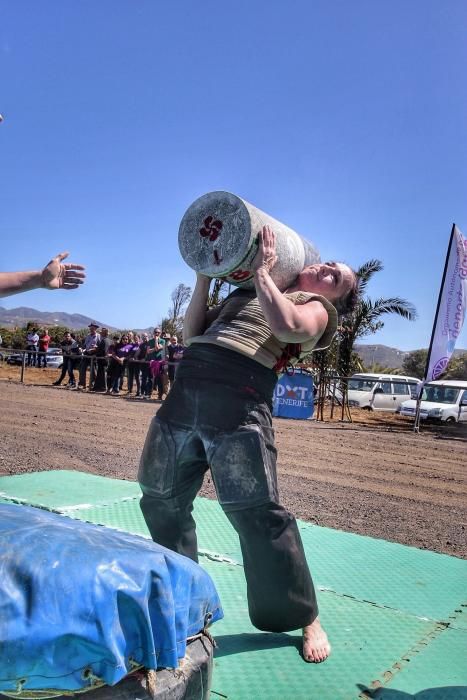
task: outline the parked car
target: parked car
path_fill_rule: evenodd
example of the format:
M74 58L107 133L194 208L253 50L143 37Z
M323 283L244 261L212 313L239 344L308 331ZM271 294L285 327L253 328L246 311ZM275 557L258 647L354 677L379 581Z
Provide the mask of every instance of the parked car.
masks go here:
M425 420L440 421L449 423L462 422L467 422L467 381L455 380L436 380L425 385L422 394L420 406L420 419ZM416 400L410 400L402 402L400 413L402 415L414 417L416 412Z
M49 348L47 352L47 367L52 368L60 368L63 363L63 359L62 352L60 348ZM13 365L21 365L23 356L26 353L20 352L16 353L12 353L6 357L6 363Z
M61 368L63 363L63 359L62 350L59 348L49 348L47 352L47 367L54 368Z
M5 359L7 363L8 364L17 365L21 365L22 361L23 353L14 353L6 355Z
M360 373L352 376L348 383L348 400L349 406L363 408L368 410L395 411L400 411L401 404L411 396L416 397L420 382L418 378L396 375L369 373Z

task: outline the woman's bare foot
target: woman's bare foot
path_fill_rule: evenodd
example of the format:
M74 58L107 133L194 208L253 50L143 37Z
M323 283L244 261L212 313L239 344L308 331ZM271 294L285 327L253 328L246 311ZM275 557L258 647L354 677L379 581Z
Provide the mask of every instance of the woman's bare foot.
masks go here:
M331 647L326 633L322 628L318 617L316 618L313 623L304 628L303 629L303 657L305 661L312 663L319 663L325 660L331 652Z

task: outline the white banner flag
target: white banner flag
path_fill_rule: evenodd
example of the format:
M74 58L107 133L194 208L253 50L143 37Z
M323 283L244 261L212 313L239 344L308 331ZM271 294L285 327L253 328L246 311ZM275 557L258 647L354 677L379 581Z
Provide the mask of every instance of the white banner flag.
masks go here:
M457 338L460 334L463 325L467 304L467 240L455 225L452 234L445 273L440 296L438 310L433 331L431 346L427 363L426 380L431 381L436 379L446 368L454 350Z

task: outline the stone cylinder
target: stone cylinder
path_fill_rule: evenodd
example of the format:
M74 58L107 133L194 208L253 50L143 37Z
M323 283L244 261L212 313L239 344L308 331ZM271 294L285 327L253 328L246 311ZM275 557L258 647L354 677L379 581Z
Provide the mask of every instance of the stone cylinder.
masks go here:
M253 275L250 265L258 249L258 234L264 225L269 225L275 233L276 249L278 260L271 273L272 277L279 289L284 290L290 285L305 266L320 261L319 253L313 244L303 238L293 230L238 196L224 191L217 191L205 194L199 198L187 209L180 224L178 241L181 254L186 263L195 271L210 277L224 279L230 284L244 288L254 288Z

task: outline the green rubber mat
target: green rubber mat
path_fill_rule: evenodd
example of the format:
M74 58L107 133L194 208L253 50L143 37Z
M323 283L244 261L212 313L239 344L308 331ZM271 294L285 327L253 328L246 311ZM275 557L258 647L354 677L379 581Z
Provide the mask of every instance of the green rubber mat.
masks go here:
M452 626L467 629L467 608L462 607L467 597L467 562L461 559L385 541L330 529L312 526L301 531L308 561L319 586L364 601L407 612L414 615L448 623Z
M367 605L363 607L360 602L326 593L320 595L321 615L333 644L333 653L325 664L315 665L305 664L301 659L299 653L301 639L299 634L267 634L256 631L247 620L246 592L242 570L238 567L202 562L214 580L224 605L225 619L215 624L215 635L218 646L215 657L215 670L213 680L213 691L229 698L281 699L308 700L346 700L358 697L361 691L383 685L390 674L393 679L399 673L403 689L405 674L410 675L416 688L421 689L434 680L432 672L427 679L428 668L423 663L415 678L411 664L415 655L420 662L420 651L425 640L446 630L435 623L423 621L404 614L397 614L387 609Z
M35 472L22 475L6 476L0 477L0 497L12 501L63 512L70 510L87 508L91 506L115 503L128 498L135 498L140 495L139 485L133 482L102 477L91 474L65 470L50 470L52 471Z
M305 664L300 657L300 633L268 634L257 631L249 622L241 553L237 537L217 503L206 499L197 499L195 509L201 565L211 574L223 602L225 618L213 628L219 647L216 651L211 697L235 700L348 700L373 697L379 700L467 700L467 562L449 556L299 522L304 548L319 592L320 614L333 646L333 653L326 663L318 665ZM80 519L148 536L148 532L139 508L139 490L137 484L74 472L54 471L14 477L0 477L0 501L38 505Z

